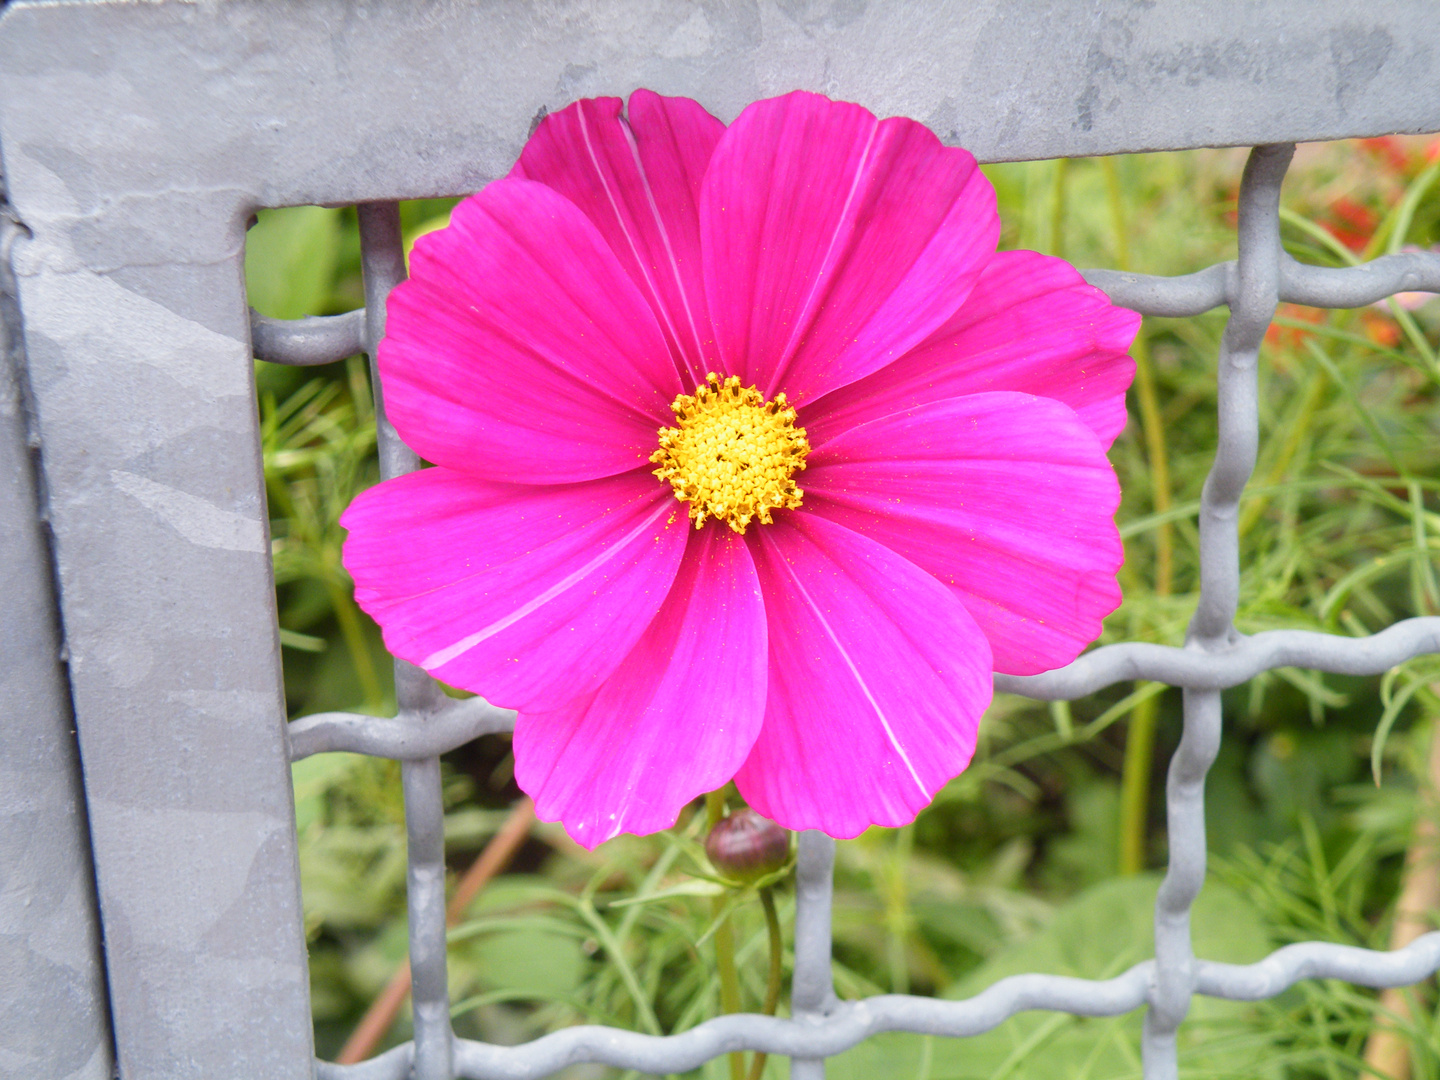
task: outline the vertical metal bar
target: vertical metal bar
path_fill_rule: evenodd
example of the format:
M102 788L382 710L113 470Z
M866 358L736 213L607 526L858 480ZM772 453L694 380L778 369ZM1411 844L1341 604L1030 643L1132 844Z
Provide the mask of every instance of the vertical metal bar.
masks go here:
M82 153L15 204L30 231L13 259L24 321L29 381L44 452L41 460L101 914L117 1069L129 1080L192 1080L219 1075L309 1080L314 1053L279 649L243 269L244 224L250 212L241 192L166 184L126 197L115 214L78 210L69 185L97 175L94 157ZM7 167L14 164L21 142L6 142Z
M1146 1080L1174 1080L1178 1070L1176 1033L1189 1008L1194 982L1194 961L1190 931L1190 909L1203 883L1206 867L1206 840L1204 810L1204 778L1218 751L1221 733L1221 704L1219 691L1184 691L1184 734L1171 762L1167 778L1167 821L1171 854L1168 869L1157 899L1154 919L1156 971L1145 1021L1142 1047Z
M450 1080L454 1076L453 1043L447 982L443 813L439 757L431 757L402 763L408 849L408 907L415 1051L411 1075L416 1080ZM384 333L387 298L391 289L407 276L397 202L362 204L358 208L366 302L366 327L376 411L377 437L382 477L387 479L419 468L419 457L403 444L385 413L375 350ZM436 687L426 674L412 665L398 660L394 666L398 714L420 723L436 702Z
M1231 640L1239 590L1238 508L1240 497L1254 467L1258 443L1256 370L1258 351L1279 299L1279 189L1295 147L1275 144L1253 149L1245 170L1240 190L1238 281L1219 355L1218 390L1219 439L1215 461L1204 485L1200 515L1201 596L1188 633L1188 647L1207 651ZM1194 985L1194 962L1190 934L1190 909L1202 886L1206 868L1204 781L1219 749L1222 725L1221 699L1219 691L1184 692L1184 733L1170 765L1167 781L1167 820L1172 856L1157 898L1155 917L1156 973L1142 1039L1144 1074L1147 1080L1175 1080L1178 1074L1176 1032L1188 1009Z
M402 762L409 864L407 877L415 1050L412 1075L417 1080L449 1080L453 1075L453 1054L447 981L445 916L445 874L439 757Z
M420 458L402 442L386 414L376 355L376 346L384 336L386 321L386 302L392 288L407 277L398 202L378 202L357 205L362 248L362 266L366 307L366 336L375 405L378 446L382 478L388 479L420 468Z
M797 900L791 999L793 1016L800 1020L824 1015L835 1000L831 963L832 953L831 927L835 841L818 830L801 832L798 845ZM825 1080L825 1060L793 1058L791 1062L791 1080Z
M112 1075L114 1064L94 879L77 745L64 671L51 565L43 531L33 458L29 447L23 386L24 356L9 256L10 243L21 230L0 195L0 596L4 597L5 632L0 634L0 817L0 1076L54 1077L58 1080L95 1080Z
M1258 443L1258 411L1255 375L1259 349L1278 302L1280 241L1278 220L1280 186L1294 150L1292 143L1255 147L1242 176L1238 210L1238 252L1236 293L1228 298L1231 312L1221 343L1218 370L1218 441L1216 457L1204 486L1200 516L1201 587L1198 605L1189 629L1189 641L1203 648L1224 644L1233 634L1232 622L1238 602L1239 580L1238 502L1254 467Z

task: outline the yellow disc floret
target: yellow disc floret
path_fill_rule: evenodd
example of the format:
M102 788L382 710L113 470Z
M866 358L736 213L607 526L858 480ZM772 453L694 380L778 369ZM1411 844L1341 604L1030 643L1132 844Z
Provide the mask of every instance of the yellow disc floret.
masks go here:
M800 507L803 494L792 478L795 471L803 468L810 449L804 428L795 426L796 413L782 392L767 402L754 386L743 388L737 375L722 380L712 372L692 395L679 395L671 405L677 425L659 430L659 447L650 457L656 476L670 483L677 499L690 504L689 515L699 529L708 516L723 521L741 535L753 519L769 525L772 509Z

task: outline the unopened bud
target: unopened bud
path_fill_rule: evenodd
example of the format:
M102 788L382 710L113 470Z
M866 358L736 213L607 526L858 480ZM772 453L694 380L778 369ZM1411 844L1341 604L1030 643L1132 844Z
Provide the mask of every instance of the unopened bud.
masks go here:
M712 828L705 842L706 853L714 867L726 877L748 884L755 882L783 866L788 858L790 849L790 832L748 808L740 810L721 820Z

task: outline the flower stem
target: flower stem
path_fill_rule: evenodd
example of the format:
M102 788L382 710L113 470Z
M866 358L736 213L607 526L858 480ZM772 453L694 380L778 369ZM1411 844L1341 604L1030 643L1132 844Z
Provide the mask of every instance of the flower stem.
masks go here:
M1418 815L1406 853L1389 946L1391 950L1401 949L1432 928L1433 911L1440 906L1440 875L1435 872L1440 850L1440 753L1440 723L1432 726L1425 776L1421 778L1418 795ZM1364 1062L1375 1075L1405 1080L1411 1075L1411 1046L1424 1045L1406 1032L1423 1029L1415 1016L1417 990L1389 989L1382 992L1375 1015L1375 1023L1365 1043Z
M1171 508L1171 490L1164 427L1147 339L1143 326L1133 342L1131 353L1136 365L1135 388L1152 487L1152 508L1156 514L1163 514ZM1106 180L1116 247L1116 267L1124 273L1130 270L1130 250L1125 212L1126 202L1115 159L1103 156L1100 160ZM1171 592L1173 572L1173 525L1167 521L1156 526L1156 595L1168 596Z
M1071 161L1067 158L1058 158L1054 164L1054 172L1050 228L1050 254L1060 258L1064 258L1064 225L1068 207L1068 182Z
M1171 509L1171 490L1164 427L1147 340L1143 329L1137 334L1131 350L1136 366L1135 384L1146 447L1146 455L1151 475L1152 507L1157 516ZM1156 527L1155 540L1156 576L1156 595L1166 596L1170 594L1173 581L1173 524L1164 520Z
M1262 481L1257 485L1262 491L1278 486L1284 479L1296 454L1309 434L1314 421L1324 400L1329 381L1316 370L1308 380L1305 392L1292 423L1288 424L1286 437L1272 465ZM1267 494L1261 494L1249 500L1240 516L1237 528L1240 536L1244 537L1267 510L1271 497Z
M1152 780L1155 733L1160 698L1154 696L1143 699L1136 707L1129 721L1121 783L1121 810L1119 828L1119 870L1124 876L1139 873L1145 868L1149 800ZM1171 490L1164 426L1147 339L1142 326L1130 350L1136 366L1135 388L1151 481L1152 508L1157 515L1171 509ZM1100 162L1106 181L1115 240L1117 269L1130 270L1130 250L1125 210L1126 202L1115 158L1103 157ZM1173 587L1173 527L1167 520L1157 526L1155 534L1155 597L1169 597Z
M1160 698L1148 697L1137 706L1128 725L1122 779L1120 835L1120 873L1127 876L1144 870L1153 766L1153 750ZM1172 501L1164 429L1147 340L1142 327L1131 349L1136 365L1135 384L1151 477L1152 508L1157 515L1170 510ZM1155 536L1155 597L1162 600L1171 594L1173 586L1173 527L1166 520L1157 526Z
M909 992L909 943L912 931L909 880L914 834L913 823L896 830L891 856L884 870L883 884L887 938L887 957L892 993L905 994Z
M735 961L735 948L733 930L728 914L724 914L728 897L721 895L712 900L712 911L719 920L714 936L717 971L720 983L721 1012L727 1014L741 1012L741 992ZM724 817L726 801L724 788L706 794L707 832ZM745 1080L744 1055L740 1051L728 1054L731 1080Z
M358 610L350 596L335 579L326 579L327 592L352 661L368 709L377 713L383 708L384 694L369 651Z
M1159 696L1146 697L1135 706L1127 729L1121 787L1119 871L1126 876L1140 873L1145 869L1148 813ZM1144 683L1137 683L1137 688L1143 687Z
M758 891L765 915L769 945L769 965L765 997L762 1015L773 1016L777 1010L782 980L783 944L780 924L771 887L765 886ZM753 1056L747 1080L760 1080L768 1055L757 1051Z

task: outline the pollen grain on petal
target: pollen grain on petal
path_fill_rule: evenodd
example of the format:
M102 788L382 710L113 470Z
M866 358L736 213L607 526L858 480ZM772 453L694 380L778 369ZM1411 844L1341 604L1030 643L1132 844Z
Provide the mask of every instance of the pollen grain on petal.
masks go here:
M755 386L742 387L738 375L723 379L712 371L693 394L677 396L672 406L677 426L659 429L658 447L650 457L656 476L670 484L676 499L689 504L689 516L698 530L712 516L742 535L753 519L770 525L774 509L800 507L804 492L795 485L793 474L804 467L810 448L804 428L795 426L796 413L782 392L767 402Z

